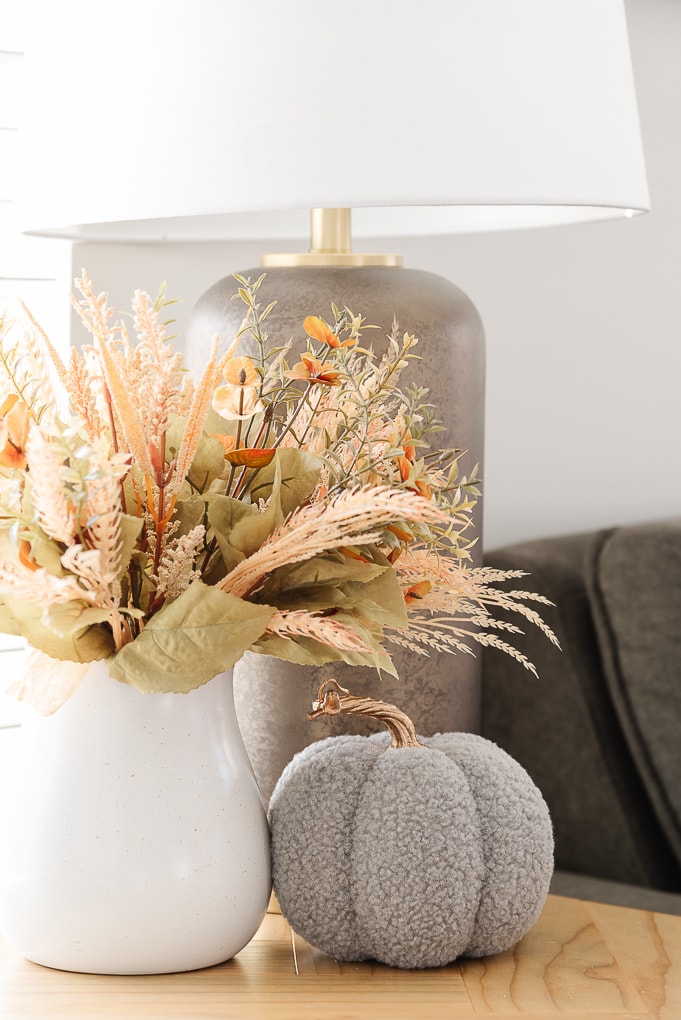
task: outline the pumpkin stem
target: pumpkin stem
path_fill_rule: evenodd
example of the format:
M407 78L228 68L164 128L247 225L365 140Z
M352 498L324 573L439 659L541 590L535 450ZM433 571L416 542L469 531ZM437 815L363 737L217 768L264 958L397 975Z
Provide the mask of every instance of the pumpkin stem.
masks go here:
M353 696L334 679L329 679L320 686L317 700L313 702L312 711L306 718L312 720L322 715L355 714L368 716L384 724L391 734L391 748L424 747L417 738L414 726L410 718L394 705L378 700Z

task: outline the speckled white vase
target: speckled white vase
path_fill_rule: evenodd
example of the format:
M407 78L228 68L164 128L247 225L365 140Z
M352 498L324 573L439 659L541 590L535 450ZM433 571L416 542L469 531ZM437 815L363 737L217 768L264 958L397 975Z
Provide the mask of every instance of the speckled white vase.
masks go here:
M269 833L264 809L240 735L233 707L231 670L187 695L141 693L110 678L104 663L95 663L74 696L54 716L31 718L19 734L16 767L2 778L4 814L0 844L0 930L29 960L55 968L96 973L137 974L182 971L210 966L230 958L249 942L266 912L270 891Z

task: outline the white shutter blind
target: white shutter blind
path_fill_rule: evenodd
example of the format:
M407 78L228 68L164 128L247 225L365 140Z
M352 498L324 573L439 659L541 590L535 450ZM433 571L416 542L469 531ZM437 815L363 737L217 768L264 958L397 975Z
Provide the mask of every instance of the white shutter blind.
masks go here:
M68 308L68 297L70 270L70 244L62 242L54 242L23 237L20 233L14 201L17 193L20 158L21 102L24 70L22 21L26 10L33 6L22 0L0 0L0 314L16 315L18 298L23 300L48 332L55 330L54 342L62 347L69 341L64 325L68 320L61 307ZM27 708L3 693L20 670L24 652L24 640L0 633L0 764L9 730L18 726ZM46 158L46 187L49 187L49 158ZM0 380L0 399L3 393Z

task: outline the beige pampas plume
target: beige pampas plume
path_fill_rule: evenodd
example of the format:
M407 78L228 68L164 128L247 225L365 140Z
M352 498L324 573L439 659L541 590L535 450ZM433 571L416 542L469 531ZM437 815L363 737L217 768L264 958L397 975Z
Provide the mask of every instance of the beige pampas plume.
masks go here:
M76 534L76 509L65 494L62 477L63 463L62 457L39 427L33 427L27 441L26 453L31 482L31 496L34 510L37 514L39 523L45 533L50 537L67 546L73 542Z
M67 370L58 352L45 332L25 304L20 302L24 314L35 330L35 334L26 336L25 340L34 357L40 381L39 388L44 405L49 411L51 417L58 416L65 422L70 415L69 396L67 386Z
M218 337L214 336L212 343L210 357L199 383L194 393L176 462L174 473L168 488L168 494L172 496L178 493L190 469L200 442L213 393L219 377L219 367L217 363Z
M354 630L332 616L301 610L275 612L267 626L267 632L290 640L297 637L309 638L338 650L371 654L374 650Z
M294 511L265 541L257 551L239 564L219 583L218 588L243 598L258 585L266 575L279 567L308 559L327 551L347 544L364 545L376 544L381 540L384 528L389 524L401 521L424 523L446 520L444 514L432 503L408 491L383 487L364 487L354 492L345 492L324 504L313 504Z

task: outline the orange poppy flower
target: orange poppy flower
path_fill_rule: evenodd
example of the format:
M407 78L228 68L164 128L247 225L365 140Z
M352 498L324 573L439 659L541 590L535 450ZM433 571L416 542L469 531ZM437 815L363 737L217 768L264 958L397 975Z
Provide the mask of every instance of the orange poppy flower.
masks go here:
M397 457L397 463L399 468L401 480L405 482L409 479L412 469L412 462L406 457L401 455Z
M366 563L370 562L368 558L359 553L356 547L340 546L337 550L349 558Z
M208 435L221 443L224 453L226 454L236 449L236 438L233 436L209 432Z
M260 377L252 358L245 356L228 358L223 368L223 377L225 381L233 386L246 387L253 387L258 385L260 381Z
M26 540L21 540L18 545L18 554L20 563L25 567L31 571L34 572L38 570L39 566L32 557L30 543Z
M212 406L217 413L226 420L245 420L264 410L264 405L259 398L260 386L260 376L253 360L246 356L228 358L223 368L223 376L225 384L216 388L213 395Z
M289 379L298 379L312 384L317 383L332 386L341 386L340 373L335 371L332 363L323 363L309 354L300 354L300 363L284 373Z
M413 463L416 457L416 449L413 438L409 430L407 430L404 436L403 445L404 456Z
M414 537L412 533L396 525L388 525L385 529L397 537L399 541L406 542L410 542Z
M422 600L432 589L432 581L424 580L411 585L403 592L406 605L412 605Z
M17 394L11 393L5 399L0 406L0 467L24 469L26 465L25 449L29 428L28 406Z
M398 457L398 464L402 481L408 483L408 487L411 491L416 492L426 499L431 499L433 492L431 485L422 477L412 477L413 473L414 465L404 457Z
M246 420L265 410L265 406L259 398L258 387L227 383L214 391L212 402L213 409L223 418L227 420Z
M315 316L308 316L304 321L303 325L306 332L311 338L326 344L332 348L338 348L354 346L357 342L355 338L351 338L341 341L328 324L322 318Z
M276 453L276 448L242 448L242 449L225 452L225 459L230 463L239 466L243 466L255 468L261 468L270 464Z
M432 487L424 480L419 478L414 480L414 487L417 492L426 499L431 500L433 493Z
M259 468L267 466L273 460L277 448L247 448L243 446L236 450L236 437L221 434L209 433L211 437L219 441L223 448L225 458L229 463L239 466L255 467Z
M413 477L416 455L416 449L411 435L408 430L404 437L402 449L404 453L396 458L402 482L410 482L409 487L412 491L416 491L426 499L432 498L432 488L423 478Z

